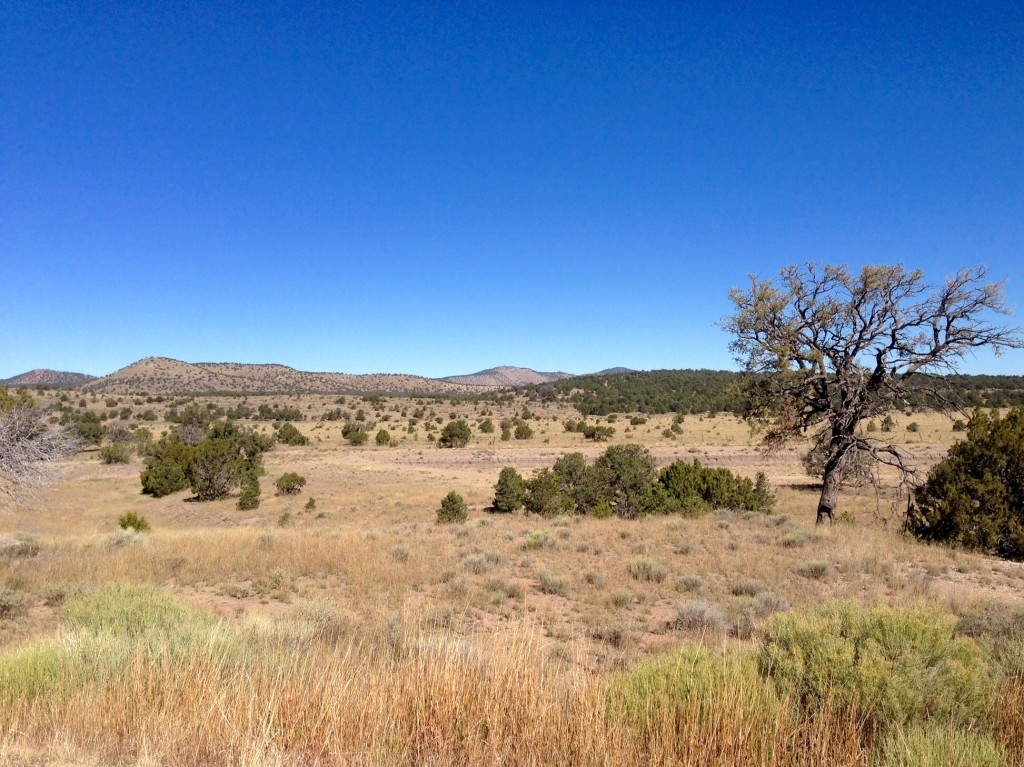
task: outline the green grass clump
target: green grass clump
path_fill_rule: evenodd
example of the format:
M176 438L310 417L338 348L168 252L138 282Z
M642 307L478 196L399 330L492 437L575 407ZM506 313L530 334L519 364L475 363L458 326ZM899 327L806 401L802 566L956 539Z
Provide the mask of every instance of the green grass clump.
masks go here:
M880 767L1008 767L1011 763L1002 747L985 735L952 727L935 725L927 727L914 727L893 732L881 743L875 763Z
M118 518L118 525L120 529L126 530L130 529L139 532L145 532L151 529L149 522L145 518L145 517L134 512L128 512Z

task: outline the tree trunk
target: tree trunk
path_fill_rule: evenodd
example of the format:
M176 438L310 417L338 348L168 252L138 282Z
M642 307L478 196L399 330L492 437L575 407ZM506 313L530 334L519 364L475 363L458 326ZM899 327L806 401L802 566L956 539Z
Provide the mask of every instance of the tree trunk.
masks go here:
M833 512L836 506L841 482L840 473L837 469L826 466L823 478L823 485L817 512L816 524L821 524L827 519L830 524L834 522Z

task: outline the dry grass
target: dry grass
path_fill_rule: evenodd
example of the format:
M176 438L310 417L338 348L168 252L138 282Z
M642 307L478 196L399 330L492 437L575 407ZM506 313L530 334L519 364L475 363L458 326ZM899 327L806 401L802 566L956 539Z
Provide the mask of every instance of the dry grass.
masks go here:
M698 518L548 520L484 513L502 465L529 472L574 449L593 457L605 448L561 429L568 411L540 411L534 440L505 442L478 432L467 450L443 450L403 432L395 407L421 407L422 401L393 402L382 425L406 439L398 448L352 448L342 443L339 424L299 423L313 444L268 453L263 502L256 512L237 512L233 500L198 505L180 494L156 500L139 494L139 465L103 466L89 453L69 462L66 481L41 493L30 507L0 517L10 546L0 546L0 584L18 609L0 616L0 660L70 639L61 605L109 583L150 584L220 621L181 658L167 652L121 652L122 671L105 681L61 688L59 694L13 699L3 708L0 759L12 763L219 765L396 764L868 764L872 758L853 720L837 716L804 721L787 705L763 706L758 691L718 692L655 711L640 729L612 714L616 675L695 642L730 648L750 646L768 615L833 599L901 605L933 600L957 611L979 600L1020 604L1024 568L988 558L914 543L900 536L888 500L862 488L843 497L848 523L816 530L811 523L816 499L793 450L762 462L744 425L729 417L688 417L674 440L662 436L672 418L656 417L624 434L629 419L617 419L615 441L649 444L660 462L695 458L749 475L764 469L779 489L776 515L720 513ZM1024 750L1017 714L1024 713L1024 683L1008 680L998 724L1014 755ZM926 463L941 455L954 436L946 421L924 415L912 446ZM449 490L461 492L472 510L466 525L435 526L434 509ZM274 496L269 478L295 470L309 479L298 498ZM154 531L140 536L117 533L117 517L129 511L146 517ZM714 620L709 629L687 623L697 602ZM461 404L455 413L474 422L482 406ZM522 405L489 407L495 423ZM454 406L432 406L446 422ZM331 399L309 399L318 408L334 407ZM303 511L307 498L316 497L316 512Z

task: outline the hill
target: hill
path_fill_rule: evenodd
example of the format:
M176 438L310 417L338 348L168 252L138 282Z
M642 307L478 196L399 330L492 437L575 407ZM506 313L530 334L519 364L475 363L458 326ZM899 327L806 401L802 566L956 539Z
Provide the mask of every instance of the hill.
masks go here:
M551 382L574 377L570 374L562 372L544 373L527 368L508 366L501 366L466 375L452 376L440 379L448 383L496 388L515 387Z
M9 387L22 387L43 386L55 388L71 388L87 384L97 378L87 374L47 369L35 369L7 379L0 380L0 386Z
M402 374L374 374L356 375L340 373L306 372L278 364L192 363L161 357L151 357L139 361L90 383L89 388L98 392L120 393L143 391L154 394L212 393L216 392L345 394L354 393L417 394L458 395L484 393L489 388Z

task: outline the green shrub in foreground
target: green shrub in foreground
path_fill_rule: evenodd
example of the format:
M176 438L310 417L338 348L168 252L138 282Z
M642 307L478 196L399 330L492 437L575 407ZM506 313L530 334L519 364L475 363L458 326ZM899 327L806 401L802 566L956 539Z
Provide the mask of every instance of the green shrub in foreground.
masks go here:
M805 709L813 710L827 702L846 705L862 713L870 727L878 731L929 720L967 724L976 720L984 709L990 690L990 678L977 643L954 634L954 619L935 608L920 606L910 609L879 606L866 609L842 602L826 604L814 611L773 616L765 628L757 661L762 674L774 681L779 692L792 694Z

